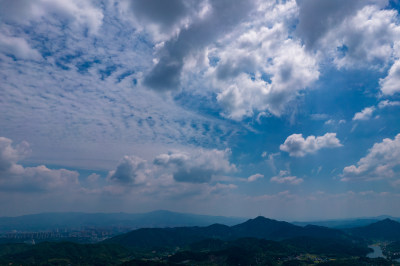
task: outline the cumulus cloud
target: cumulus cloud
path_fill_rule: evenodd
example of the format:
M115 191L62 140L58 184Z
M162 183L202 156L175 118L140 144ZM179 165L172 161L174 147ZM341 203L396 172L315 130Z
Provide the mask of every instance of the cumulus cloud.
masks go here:
M268 38L264 35L266 44L259 38L261 50L266 48L263 46L273 45L276 50L267 55L262 55L265 51L259 53L260 59L264 57L270 57L271 60L269 65L258 65L259 69L254 69L255 76L245 73L253 70L250 68L240 70L238 75L234 70L228 79L218 77L214 86L222 90L217 96L218 101L224 109L223 115L235 120L240 120L244 118L253 116L254 112L258 112L266 110L276 116L280 116L284 111L289 102L295 99L301 90L305 89L315 81L319 76L318 68L313 57L307 54L302 46L291 40L284 41L281 45L268 43L276 41L276 39ZM235 54L237 52L233 52L227 55L230 61L237 61L235 62L226 62L221 58L221 64L226 63L231 67L236 65L241 67L245 66ZM267 81L262 73L270 77ZM263 36L259 31L258 37ZM218 65L216 71L218 71L220 66Z
M346 20L337 31L333 31L326 41L334 43L340 49L336 49L336 55L335 62L339 68L344 67L373 67L380 68L386 66L392 58L393 54L393 46L395 41L399 38L400 28L397 22L397 11L393 10L381 10L376 6L366 6L361 10L351 19Z
M115 170L110 171L107 178L109 182L119 185L144 185L155 186L159 185L172 186L174 182L183 183L190 183L194 184L211 183L214 177L223 174L227 174L236 171L236 166L229 161L230 150L204 149L194 149L189 152L185 151L174 151L157 155L152 161L148 161L136 156L126 156L120 161Z
M12 140L4 137L0 137L0 171L7 171L13 166L20 160L27 156L31 151L28 143L24 141L19 144L15 147L12 146Z
M302 178L299 178L295 176L291 176L289 171L283 170L281 170L278 176L275 176L270 179L270 182L278 183L279 184L283 184L298 185L304 181Z
M259 179L264 178L264 175L258 173L253 175L252 175L247 178L248 183L249 182L253 182Z
M228 161L228 157L230 154L230 150L215 150L217 149L210 150L200 149L190 153L177 151L166 154L161 154L154 159L154 164L169 169L172 173L174 180L178 182L203 183L210 182L213 176L224 173L229 173L236 170L236 166Z
M375 4L382 8L387 5L388 0L339 0L335 1L323 0L296 0L299 10L299 23L297 27L297 32L302 38L308 47L312 48L316 46L320 40L322 38L330 31L338 27L347 18L353 16L358 10L367 5Z
M357 112L354 116L352 120L354 121L359 120L369 120L372 116L375 110L375 107L371 106L373 107L368 107L364 108L361 112Z
M124 156L120 162L115 170L110 171L108 178L109 180L114 181L118 183L126 184L139 183L145 179L145 173L144 173L146 165L146 161L136 156Z
M394 139L385 138L382 142L374 144L372 148L368 151L367 155L359 160L356 165L351 165L344 168L341 181L348 181L352 179L359 179L368 180L390 178L395 177L396 167L400 166L400 134L397 134Z
M4 137L0 137L0 186L2 190L21 191L31 192L34 191L52 191L58 189L63 189L67 190L73 188L78 188L79 182L78 178L79 176L79 172L63 169L50 169L43 165L35 167L24 167L17 162L22 159L30 153L29 144L26 142L22 142L14 147L12 144L12 140Z
M392 95L399 92L400 90L400 60L397 60L391 67L386 77L380 80L379 85L380 83L382 93L386 95Z
M229 162L228 158L230 153L230 150L218 150L192 149L187 151L177 150L155 156L153 160L144 160L136 156L125 156L119 163L115 169L109 172L106 185L98 188L99 195L114 195L120 197L128 197L128 195L134 195L144 201L152 201L156 200L158 207L160 202L168 201L176 204L182 200L202 199L208 196L222 195L238 187L237 185L226 183L235 179L224 176L237 170L235 165Z
M218 91L217 100L223 109L222 115L237 120L252 116L256 113L279 116L283 114L288 104L296 99L302 91L312 86L313 82L319 78L319 72L316 58L311 54L307 52L299 40L292 38L287 26L288 20L287 16L295 17L295 1L287 1L271 6L265 10L261 9L265 16L256 17L255 26L250 29L246 27L240 28L236 31L233 38L227 40L217 47L210 50L208 57L210 61L207 75L212 82L212 86ZM266 19L266 17L274 17L273 21Z
M301 157L305 156L307 154L314 153L323 148L332 148L341 147L342 145L339 140L336 136L336 133L326 133L325 135L316 137L312 135L307 137L305 140L301 134L293 134L288 137L283 144L280 145L280 150L288 152L290 156Z
M169 40L170 38L178 36L181 30L190 26L195 21L199 19L206 14L209 8L208 1L193 1L173 0L169 1L157 0L126 0L119 2L120 13L125 13L132 22L136 29L140 30L144 30L150 33L155 41L160 42Z
M158 55L157 63L144 80L144 84L158 91L163 91L176 90L180 88L180 76L184 64L184 60L191 52L195 52L203 49L218 38L221 34L225 34L232 30L234 26L238 24L247 16L254 6L254 1L241 1L213 0L208 2L208 12L189 25L181 30L177 37L166 41Z
M398 57L396 49L397 44L400 38L400 26L398 22L398 12L394 9L385 9L389 1L385 0L351 0L329 1L325 0L321 1L317 0L297 0L299 8L299 23L296 30L298 35L305 43L308 48L315 51L328 58L333 60L338 68L369 68L383 70L390 64L395 61L391 68L387 77L380 80L381 89L384 94L391 95L397 91L396 83L397 79Z

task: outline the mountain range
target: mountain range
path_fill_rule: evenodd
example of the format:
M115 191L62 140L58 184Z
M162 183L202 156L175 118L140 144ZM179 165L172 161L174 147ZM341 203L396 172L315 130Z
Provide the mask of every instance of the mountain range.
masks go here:
M245 237L273 240L277 241L287 239L299 237L322 238L349 240L353 239L353 234L357 239L361 239L365 236L370 236L367 234L363 235L362 231L351 231L347 232L342 230L313 225L301 226L294 225L287 222L274 220L260 216L254 219L251 219L243 223L232 226L217 224L204 227L185 227L163 228L141 228L106 240L105 243L113 243L128 247L135 247L144 248L181 246L207 239L211 239L232 240ZM381 223L386 223L386 219L384 221L375 223L374 226L379 228ZM394 223L400 225L398 222L392 221Z
M0 244L0 265L6 265L68 265L75 264L96 265L313 265L317 262L322 265L399 265L394 260L400 251L400 223L389 218L364 226L342 229L313 225L300 226L283 221L278 221L260 216L231 226L216 223L205 226L190 226L155 228L139 228L126 233L115 236L94 244L83 244L67 242L42 242L35 245L31 245L20 243L10 243ZM394 241L385 251L385 255L391 258L369 258L365 256L373 250L367 246L378 241Z
M46 213L26 215L14 217L0 217L0 233L14 230L17 231L48 231L67 228L70 229L77 229L87 227L120 227L129 229L160 227L197 226L206 226L216 223L232 225L244 222L247 218L216 216L192 214L174 212L162 210L143 213L84 213L77 212L55 213Z
M159 210L155 211L142 213L92 213L70 212L59 212L34 214L12 217L0 217L0 233L11 231L49 231L59 229L78 229L86 227L117 227L129 229L148 228L183 227L184 226L208 226L216 223L230 226L239 224L245 222L249 218L239 217L234 217L216 216L174 212L165 210ZM344 219L317 221L291 222L292 225L302 226L313 225L341 229L351 228L365 226L379 221L388 218L395 221L400 221L400 218L393 217L387 215L383 216L352 219Z

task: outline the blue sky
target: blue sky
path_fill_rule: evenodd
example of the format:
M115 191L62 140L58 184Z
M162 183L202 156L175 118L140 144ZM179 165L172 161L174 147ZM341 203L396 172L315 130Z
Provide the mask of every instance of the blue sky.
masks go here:
M395 0L285 0L279 1L203 0L199 1L169 0L95 0L91 1L59 0L0 0L0 214L10 215L55 211L115 212L141 212L159 209L206 214L253 217L257 215L286 220L326 219L371 216L385 214L400 216L400 29L399 2Z

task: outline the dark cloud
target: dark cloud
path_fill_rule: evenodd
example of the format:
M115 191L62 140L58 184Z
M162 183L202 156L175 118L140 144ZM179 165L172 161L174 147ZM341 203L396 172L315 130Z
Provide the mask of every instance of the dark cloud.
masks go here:
M321 38L331 29L343 22L344 19L356 13L361 8L370 4L376 4L380 6L384 6L387 4L387 0L334 0L336 1L328 0L296 0L299 7L299 23L297 27L297 32L303 40L308 48L314 48L320 38Z
M173 178L178 182L182 182L201 183L207 183L211 181L212 177L212 175L216 173L210 169L205 169L198 167L192 167L194 168L184 169L177 169L179 170L173 173Z
M193 53L214 41L222 34L231 31L233 27L239 23L247 16L254 6L253 1L229 0L214 0L209 2L210 6L209 13L205 15L206 17L197 19L187 28L183 29L177 37L166 42L164 47L160 53L160 60L147 76L144 81L145 85L159 91L175 90L179 88L179 81L184 59L189 53Z
M179 182L196 183L207 183L211 181L213 176L223 173L228 173L233 171L236 169L235 165L230 163L228 159L230 152L229 150L208 150L200 149L191 153L181 152L178 151L167 154L161 154L154 159L154 165L161 166L167 170L172 172L172 175L175 181Z
M150 22L159 24L161 27L165 29L170 27L177 23L181 19L186 16L189 11L186 1L178 0L167 0L169 1L161 0L130 0L130 6L134 14L138 20L145 23Z
M109 179L116 182L125 184L134 183L139 174L140 171L145 168L145 161L142 159L138 157L134 156L125 156L119 164L116 169L116 170L111 172L110 175Z

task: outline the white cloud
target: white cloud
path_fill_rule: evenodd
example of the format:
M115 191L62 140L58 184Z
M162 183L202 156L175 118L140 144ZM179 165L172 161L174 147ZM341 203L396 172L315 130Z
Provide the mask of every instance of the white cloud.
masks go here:
M230 150L218 150L214 149L212 150L198 149L189 153L180 151L171 152L168 154L161 154L154 159L154 164L163 167L172 171L173 177L175 181L179 182L202 183L206 183L211 181L213 176L220 174L236 171L236 166L228 161L228 157L230 154Z
M377 5L381 7L385 7L388 1L386 0L341 0L331 1L309 0L296 0L299 10L299 24L297 27L297 32L304 40L307 46L311 48L318 46L323 38L331 31L337 28L350 17L351 17L366 5Z
M368 107L364 108L361 112L357 112L354 116L352 120L354 121L359 120L367 120L371 119L372 116L375 110L375 107L371 106L373 107Z
M307 137L305 140L301 134L293 134L288 137L283 144L280 145L280 150L288 152L290 156L301 157L305 156L307 154L314 153L323 148L332 148L341 147L342 145L339 140L336 136L336 133L326 133L325 135L316 137L312 135Z
M397 60L391 67L386 77L382 79L380 79L380 84L382 93L386 95L392 95L399 92L400 90L400 60Z
M264 178L264 175L258 173L253 175L252 175L247 178L248 183L249 182L253 182L259 179Z
M255 8L255 1L223 0L218 1L208 1L208 8L212 11L206 12L200 12L201 16L196 20L184 29L174 38L169 39L157 53L157 62L144 79L144 84L154 90L163 92L168 91L179 91L181 88L182 71L186 60L198 52L204 50L207 46L212 44L221 37L229 33L240 23L249 16L250 12ZM184 3L180 1L173 1L179 3ZM161 9L161 13L165 12Z
M383 108L395 106L400 106L400 101L394 101L384 100L380 102L379 101L378 107L382 109Z
M14 148L10 139L4 137L0 137L0 184L1 190L18 191L32 192L39 191L50 191L64 189L62 190L78 189L79 187L78 172L64 169L50 169L43 165L35 167L24 167L17 162L22 159L30 153L29 144L26 142L22 142Z
M397 11L393 10L380 10L378 6L366 6L358 12L355 16L344 21L339 28L333 30L325 41L327 45L335 44L336 47L343 47L343 49L336 52L335 58L335 62L339 68L343 67L348 68L369 67L375 67L380 68L387 65L393 56L393 44L400 36L400 28L397 22Z
M372 148L368 151L367 155L359 160L356 165L351 165L344 168L341 181L348 181L352 179L356 179L369 180L391 178L395 176L395 168L400 166L400 134L398 134L393 140L388 138L383 139L383 141L379 143L375 143Z
M240 120L244 118L253 116L255 112L267 111L276 116L280 116L285 110L289 102L295 100L301 90L305 89L318 79L319 74L315 59L306 53L303 47L298 43L290 39L284 40L278 39L269 35L280 34L275 32L282 30L282 25L276 25L278 29L274 28L270 29L264 28L254 34L259 37L255 41L254 46L259 48L259 50L251 48L251 52L246 50L249 48L238 42L238 47L231 51L227 50L221 56L221 61L214 70L215 72L214 87L221 89L217 96L218 101L224 109L223 115L235 120ZM263 58L269 58L270 61L268 65L263 65ZM251 56L255 56L254 60L247 63L243 60L251 60ZM225 68L224 72L225 74L221 76L221 68ZM265 80L264 75L269 76L269 80ZM241 53L249 56L240 57ZM254 76L246 73L253 72Z
M5 35L0 32L0 52L8 55L12 55L19 59L27 59L38 60L42 58L39 52L31 47L27 42L26 40L20 37L16 37L8 36Z
M330 117L326 114L322 114L316 113L317 114L312 114L310 115L311 119L316 120L326 120Z
M363 67L381 69L387 65L392 60L394 43L400 38L400 29L397 18L397 10L383 9L389 2L385 0L371 1L352 0L348 1L342 0L334 1L302 0L304 1L297 1L299 6L299 24L296 31L305 42L308 48L320 51L322 55L333 58L334 62L338 68L358 68Z
M288 37L289 34L284 21L275 21L269 28L262 24L258 27L254 27L250 30L238 31L237 36L221 48L213 50L210 56L220 59L215 66L209 65L208 74L212 76L213 86L218 91L217 100L224 109L223 115L235 120L240 120L246 117L252 117L254 113L266 111L276 116L280 116L284 113L288 103L296 99L301 91L307 89L319 76L318 66L315 58L310 54L306 52L304 47L300 42ZM287 1L285 5L291 5L294 1Z
M19 23L27 23L31 20L35 20L54 15L63 20L71 21L74 26L77 27L83 25L87 26L90 32L95 33L99 30L104 16L101 9L94 7L89 1L67 0L37 0L33 1L25 0L2 0L0 3L0 15L6 22Z
M301 184L304 180L295 176L291 176L289 171L281 170L278 176L275 176L270 179L270 182L278 183L279 184L284 184L297 185Z
M339 121L332 119L330 119L324 122L326 123L323 124L328 125L338 125L346 123L346 120L340 119L342 120L337 120Z
M228 159L230 152L229 150L209 150L201 149L180 150L176 150L172 152L159 154L152 160L144 160L136 156L125 156L120 162L115 169L109 172L106 185L98 188L96 193L101 196L109 195L126 199L131 198L131 195L141 202L155 201L157 207L162 203L168 202L175 206L181 203L196 199L201 201L206 198L224 195L230 191L237 188L235 184L226 183L235 179L222 176L237 170L235 165L230 163Z
M196 88L196 93L204 94L203 89L217 94L217 100L223 110L220 114L234 120L241 120L247 117L251 117L257 113L267 116L271 114L279 116L285 113L287 106L299 96L302 90L308 89L319 76L317 61L313 55L306 52L300 40L292 38L286 23L293 23L296 13L296 4L293 0L276 3L263 3L256 7L252 1L236 3L221 1L209 1L209 13L200 19L188 24L187 28L182 29L176 37L164 42L162 46L155 51L156 64L143 80L144 84L159 91L178 91L183 88ZM236 17L232 21L223 26L218 21L224 13L228 17ZM207 27L207 31L203 32L203 27ZM208 25L213 22L213 26Z
M237 167L229 162L230 149L220 150L215 149L209 150L200 148L187 151L180 151L176 150L168 153L159 154L150 162L136 156L125 156L119 163L115 170L110 171L107 178L109 182L119 185L131 185L154 186L158 186L164 182L169 186L177 183L191 183L195 184L210 183L214 182L213 177L220 175L235 172Z
M320 56L331 58L338 68L369 68L382 71L393 62L386 77L379 80L381 90L384 95L392 95L400 91L400 66L399 55L400 25L398 19L398 11L394 9L385 9L389 2L385 0L375 0L367 1L355 0L345 1L343 0L335 1L301 0L297 2L299 6L299 24L296 31L305 42L308 48L318 51Z
M131 184L143 182L145 179L146 161L136 156L123 156L125 157L121 160L116 169L109 172L108 179L115 182L128 185Z
M117 159L132 152L136 154L140 151L145 159L165 151L192 143L221 149L235 132L243 129L227 120L201 114L174 101L173 97L165 97L143 87L140 83L145 72L152 68L153 44L148 39L147 33L138 33L130 24L119 17L117 8L107 2L102 7L108 18L98 30L101 36L88 34L83 24L76 28L65 22L61 16L34 16L27 21L28 25L11 24L1 23L0 28L1 34L25 40L31 47L43 54L43 60L20 60L4 55L0 44L0 82L2 87L0 98L4 104L0 104L2 134L28 140L33 145L40 146L31 159L38 163L48 163L74 167L108 170L116 165ZM28 112L30 115L29 120L25 119ZM7 40L0 37L0 43ZM82 7L82 12L88 11ZM13 44L13 49L19 48ZM54 150L55 144L58 150Z

